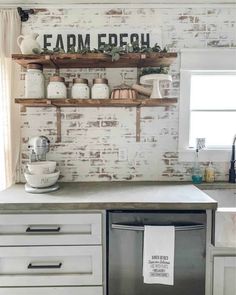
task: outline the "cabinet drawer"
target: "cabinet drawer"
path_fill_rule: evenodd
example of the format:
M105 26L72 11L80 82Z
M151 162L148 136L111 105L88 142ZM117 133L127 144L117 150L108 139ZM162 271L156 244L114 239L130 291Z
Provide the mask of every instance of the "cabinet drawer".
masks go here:
M5 246L12 245L16 246L27 245L68 245L101 244L101 214L97 213L85 214L82 213L78 214L6 214L0 215L0 233L1 237L0 242L0 246Z
M20 287L22 288L0 288L0 295L52 295L81 295L102 295L103 293L103 288L101 287L45 287L33 288L27 287L29 288L24 288Z
M222 256L220 257L214 257L214 261L213 280L213 295L235 295L236 293L236 284L235 280L236 276L236 256Z
M35 247L1 247L0 256L0 287L13 286L64 286L95 285L102 285L102 246L70 246L60 247L56 246L46 247Z

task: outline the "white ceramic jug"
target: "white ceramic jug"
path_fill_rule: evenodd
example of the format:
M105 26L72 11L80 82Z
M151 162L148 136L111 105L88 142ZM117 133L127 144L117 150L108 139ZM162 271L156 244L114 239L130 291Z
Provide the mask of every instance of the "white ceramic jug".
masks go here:
M33 52L33 49L37 49L40 54L42 50L40 45L36 40L36 39L39 35L37 33L33 33L28 35L23 36L23 35L18 36L17 41L18 46L19 46L22 53L23 54L34 54L37 52Z

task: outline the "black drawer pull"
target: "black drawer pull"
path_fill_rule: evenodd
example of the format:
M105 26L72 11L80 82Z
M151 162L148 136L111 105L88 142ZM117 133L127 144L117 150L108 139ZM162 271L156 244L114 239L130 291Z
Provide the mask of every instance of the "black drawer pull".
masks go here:
M26 232L33 233L41 233L45 232L46 233L50 232L51 233L55 232L59 232L61 228L60 227L54 228L32 228L29 226L26 230Z
M31 263L28 265L28 269L57 269L61 268L62 264L62 263L53 264L49 265L51 264L46 265L48 264L35 264Z

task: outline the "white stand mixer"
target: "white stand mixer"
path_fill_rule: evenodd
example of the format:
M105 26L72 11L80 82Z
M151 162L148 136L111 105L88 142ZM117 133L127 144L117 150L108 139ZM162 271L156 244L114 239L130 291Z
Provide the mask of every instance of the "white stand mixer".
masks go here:
M38 137L34 137L30 139L28 147L29 148L31 152L30 157L30 162L45 161L46 161L46 153L49 152L50 144L50 142L48 138L44 136L40 136ZM55 191L59 189L59 187L58 183L56 183L52 185L47 187L43 187L39 188L30 186L27 182L25 186L25 188L26 192L33 193L44 193L51 192Z

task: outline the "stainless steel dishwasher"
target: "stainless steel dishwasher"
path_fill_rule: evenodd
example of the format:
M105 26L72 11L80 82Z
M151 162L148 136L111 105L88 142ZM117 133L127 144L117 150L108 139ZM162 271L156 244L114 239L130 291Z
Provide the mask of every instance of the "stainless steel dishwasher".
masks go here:
M108 246L107 257L107 295L201 295L205 295L205 262L206 240L206 215L205 211L107 211ZM175 225L175 252L174 275L174 286L161 285L157 284L144 284L142 275L143 245L143 237L144 225Z

